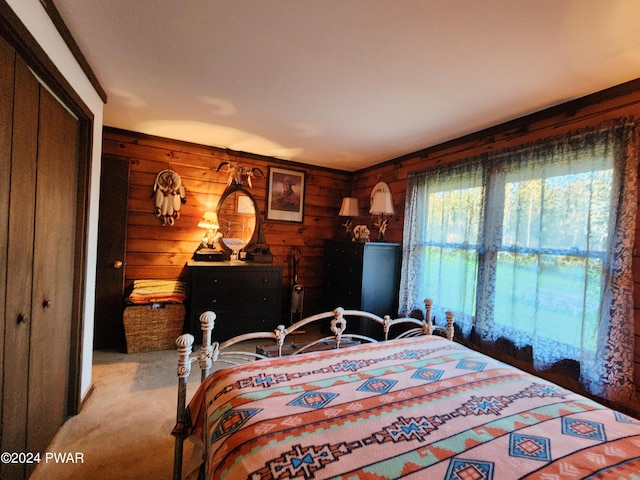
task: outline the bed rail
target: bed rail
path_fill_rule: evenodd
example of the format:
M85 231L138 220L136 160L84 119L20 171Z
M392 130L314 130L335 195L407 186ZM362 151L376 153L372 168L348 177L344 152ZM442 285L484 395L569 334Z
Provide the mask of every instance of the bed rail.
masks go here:
M452 340L454 335L454 313L446 312L446 326L434 326L431 313L432 302L429 298L424 300L426 314L424 320L408 317L401 317L393 319L388 315L381 317L373 313L357 310L339 308L304 318L287 327L280 325L272 332L256 332L239 335L220 343L212 341L212 332L215 326L216 314L210 311L204 313L200 316L201 328L203 333L202 344L199 352L193 352L194 338L192 334L183 334L176 339L178 358L178 394L176 427L172 433L175 437L174 466L174 480L181 479L186 407L187 384L191 371L191 364L198 362L201 372L201 382L209 375L214 362L232 364L236 364L266 358L264 354L230 349L235 345L252 340L274 340L277 347L277 356L283 356L282 349L288 336L310 324L326 321L330 319L330 329L333 334L318 339L295 350L287 356L308 352L321 343L326 347L329 342L329 348L340 349L345 340L378 343L377 339L354 333L346 333L348 318L368 319L382 325L383 341L388 340L393 326L403 326L407 328L394 338L400 338L436 334Z

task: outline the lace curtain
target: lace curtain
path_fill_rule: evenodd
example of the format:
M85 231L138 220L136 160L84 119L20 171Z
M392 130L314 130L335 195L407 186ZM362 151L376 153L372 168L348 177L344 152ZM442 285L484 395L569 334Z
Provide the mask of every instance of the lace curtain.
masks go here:
M455 312L456 331L469 335L475 315L477 271L482 238L485 196L484 179L482 163L478 159L453 167L410 176L408 180L404 227L403 258L400 293L400 310L408 313L422 308L424 298L431 298L434 302L432 313L437 320L444 321L446 309Z
M633 376L634 324L631 266L636 217L638 163L633 125L628 122L617 122L603 128L585 131L494 154L470 158L455 165L411 175L408 182L405 218L403 264L400 295L402 311L407 313L419 307L423 298L433 298L435 320L444 319L444 310L455 311L457 330L466 336L474 329L486 341L508 338L518 347L531 346L535 368L544 369L563 359L574 359L581 364L581 385L592 394L618 402L629 402L635 391Z

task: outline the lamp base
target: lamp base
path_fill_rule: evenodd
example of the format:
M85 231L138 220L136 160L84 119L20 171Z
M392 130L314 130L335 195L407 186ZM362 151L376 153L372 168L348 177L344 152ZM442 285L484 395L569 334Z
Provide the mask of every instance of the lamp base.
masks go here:
M194 252L193 259L197 261L207 261L211 262L224 261L230 260L230 255L226 252L214 249L208 248L200 248Z

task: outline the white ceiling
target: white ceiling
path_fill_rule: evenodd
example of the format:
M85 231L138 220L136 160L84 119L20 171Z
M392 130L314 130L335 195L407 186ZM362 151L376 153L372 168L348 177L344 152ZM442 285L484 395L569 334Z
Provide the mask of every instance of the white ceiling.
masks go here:
M406 154L640 77L640 0L53 0L108 96L103 119L107 126L306 163L352 171Z

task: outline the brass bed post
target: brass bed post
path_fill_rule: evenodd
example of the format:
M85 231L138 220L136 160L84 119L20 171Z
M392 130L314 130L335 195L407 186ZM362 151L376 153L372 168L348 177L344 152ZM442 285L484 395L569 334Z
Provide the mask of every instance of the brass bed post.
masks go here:
M191 369L191 361L190 357L194 341L194 337L189 334L179 335L175 342L177 347L179 359L177 371L178 379L178 390L177 413L176 422L186 428L184 416L185 414L186 402L187 384ZM174 465L173 480L180 480L182 473L182 463L183 449L185 432L175 432Z

